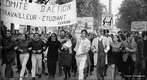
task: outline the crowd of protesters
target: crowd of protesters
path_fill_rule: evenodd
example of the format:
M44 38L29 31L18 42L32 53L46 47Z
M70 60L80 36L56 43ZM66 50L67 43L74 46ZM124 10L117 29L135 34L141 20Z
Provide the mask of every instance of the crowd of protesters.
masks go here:
M56 72L56 68L59 68L58 76L63 76L62 71L64 71L64 80L70 79L71 75L71 72L73 72L75 77L78 71L78 80L84 80L88 75L92 75L92 73L94 69L95 66L96 68L97 76L97 80L104 80L104 76L108 75L107 74L107 70L110 65L111 69L111 80L115 80L116 79L116 75L120 75L126 80L132 80L132 78L138 79L139 78L142 80L146 80L147 78L147 48L146 50L147 44L147 34L146 32L142 32L141 34L137 32L136 33L124 32L120 31L115 35L111 34L110 35L108 30L98 30L97 29L96 34L92 33L88 33L87 30L82 30L81 33L81 37L77 39L72 33L72 35L65 31L66 30L61 30L59 34L59 35L55 33L48 34L50 35L45 34L41 34L41 35L37 33L31 34L22 34L12 35L10 30L6 30L2 24L1 28L0 43L1 41L0 49L1 53L0 56L1 62L1 66L6 63L5 76L7 80L14 78L14 72L12 66L17 65L16 68L19 70L16 72L20 73L19 80L22 80L30 74L32 75L32 80L35 80L36 76L41 79L43 74L47 75L49 80L51 79L55 79Z

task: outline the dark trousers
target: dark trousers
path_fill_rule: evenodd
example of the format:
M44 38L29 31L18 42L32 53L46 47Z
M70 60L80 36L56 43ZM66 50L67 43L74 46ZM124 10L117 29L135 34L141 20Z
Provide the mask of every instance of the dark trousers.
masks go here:
M91 64L90 69L90 73L93 72L94 68L94 55L91 57L90 58Z
M76 65L72 65L72 71L75 75L77 71L77 66Z
M64 67L63 65L63 70L65 74L65 76L66 78L71 76L70 73L70 66L65 65Z
M61 58L61 54L59 54L58 59L58 65L59 71L59 75L62 75L62 71Z
M125 80L132 80L135 69L135 63L130 55L129 57L128 55L127 61L125 63Z
M85 76L88 76L89 72L91 74L93 72L94 68L94 61L93 57L90 57L91 66L89 66L86 68L85 68L84 72L85 70Z
M140 63L141 67L140 66L141 70L140 68L141 71L141 80L146 80L147 76L147 60L141 60L141 65Z
M122 73L124 73L124 67L121 66L124 65L123 59L122 55L123 57L123 53L121 51L118 55L118 59L117 57L118 61L117 66L118 67L118 71Z
M45 62L43 61L44 57L43 53L42 56L42 73L45 73Z
M7 78L13 78L14 77L13 68L12 70L13 62L8 62L10 63L6 63L5 76Z
M56 71L57 59L53 57L49 57L48 56L47 61L48 72L50 76L54 77Z
M104 76L105 66L105 55L98 55L97 70L97 76L98 80L100 79L104 80Z
M19 73L21 69L21 67L20 56L19 58L20 54L20 53L17 49L16 51L16 55L17 61L17 68Z
M72 54L72 58L71 65L72 71L74 74L75 75L77 71L77 66L75 56L76 53L74 51Z
M145 61L145 75L147 78L147 58Z

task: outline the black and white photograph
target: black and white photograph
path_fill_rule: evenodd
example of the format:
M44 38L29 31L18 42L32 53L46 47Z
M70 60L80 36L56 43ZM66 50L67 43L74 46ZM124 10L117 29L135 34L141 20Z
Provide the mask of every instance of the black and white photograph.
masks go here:
M0 0L0 80L147 80L147 0Z

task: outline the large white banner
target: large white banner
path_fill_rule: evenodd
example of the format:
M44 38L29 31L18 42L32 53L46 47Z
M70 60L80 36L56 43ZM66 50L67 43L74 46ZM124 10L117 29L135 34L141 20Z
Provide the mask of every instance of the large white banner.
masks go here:
M5 22L16 23L23 25L41 26L63 26L70 25L76 23L77 23L77 19L75 18L77 18L76 7L76 0L74 0L71 2L61 5L47 5L32 3L28 3L22 2L19 0L1 0L1 20Z
M147 31L147 21L133 21L131 25L131 31Z

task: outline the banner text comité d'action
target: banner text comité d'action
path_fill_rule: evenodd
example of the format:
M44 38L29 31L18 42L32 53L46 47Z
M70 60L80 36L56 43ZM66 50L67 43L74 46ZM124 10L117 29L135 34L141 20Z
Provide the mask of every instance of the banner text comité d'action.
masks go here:
M28 3L19 2L8 0L1 0L1 6L10 7L18 9L28 10L28 9L27 6L28 8Z
M76 23L76 1L74 0L68 3L61 5L47 5L32 3L26 3L19 0L0 0L1 5L0 12L2 17L1 20L4 21L13 23L17 23L25 25L26 24L32 25L49 26L47 25L55 26L59 26L70 25Z
M49 6L41 5L39 10L41 11L39 12L54 12L52 13L61 12L65 12L71 10L71 4L66 4L68 5L60 6ZM28 7L29 9L28 3L19 2L14 0L15 1L9 0L1 0L1 5L6 7L10 7L19 9L28 10ZM30 2L30 4L31 4L31 3Z
M11 17L13 17L21 19L33 20L37 20L38 18L42 20L40 21L51 21L64 20L66 16L67 15L55 16L44 16L46 15L42 16L38 16L34 14L30 14L28 13L26 14L22 12L18 12L12 11L11 12L6 10L2 8L1 9L1 14L4 15ZM39 11L42 13L46 13L50 12L54 13L59 12L64 12L70 10L71 10L71 4L66 4L68 5L60 6L48 6L42 5L39 7L40 9ZM19 2L10 0L2 0L1 2L2 6L14 8L22 10L29 10L29 7L32 7L28 5L28 3Z

